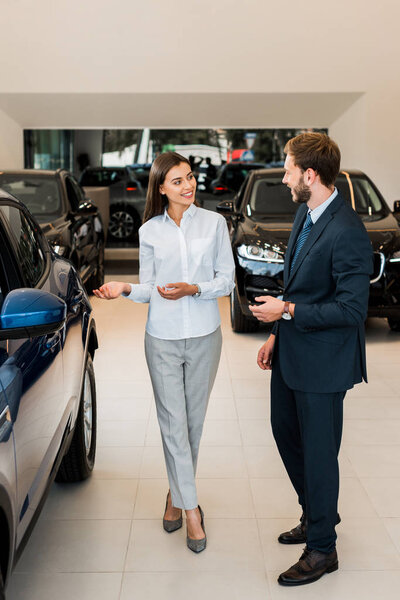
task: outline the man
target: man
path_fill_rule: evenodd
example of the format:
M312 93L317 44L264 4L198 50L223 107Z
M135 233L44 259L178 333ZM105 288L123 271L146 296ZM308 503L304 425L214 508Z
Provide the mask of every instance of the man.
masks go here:
M291 189L293 200L300 204L288 244L284 268L285 293L282 300L268 295L255 299L263 304L250 307L255 317L264 322L276 322L271 335L258 354L257 363L264 371L272 368L271 385L271 421L273 433L281 456L303 510L300 525L278 537L279 542L286 544L306 543L306 547L298 562L278 577L279 584L290 586L307 584L338 568L335 526L340 520L337 510L339 486L338 454L341 441L344 397L347 390L363 380L367 381L365 353L364 322L366 318L369 289L369 276L373 270L371 244L361 220L333 186L340 169L340 152L337 144L325 134L304 133L290 140L285 147L286 154L284 183Z

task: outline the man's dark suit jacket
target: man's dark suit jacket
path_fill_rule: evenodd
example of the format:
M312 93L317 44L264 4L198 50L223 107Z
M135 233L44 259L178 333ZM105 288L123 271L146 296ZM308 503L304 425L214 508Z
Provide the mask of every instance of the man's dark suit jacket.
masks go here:
M306 392L325 393L345 391L363 380L367 381L365 347L364 323L367 316L369 289L369 277L373 269L373 256L371 244L365 229L359 217L339 193L313 226L291 272L290 265L294 245L304 222L308 208L305 204L298 209L289 241L284 268L285 293L284 299L295 303L295 315L293 320L280 319L273 331L277 335L276 344L283 379L289 388Z

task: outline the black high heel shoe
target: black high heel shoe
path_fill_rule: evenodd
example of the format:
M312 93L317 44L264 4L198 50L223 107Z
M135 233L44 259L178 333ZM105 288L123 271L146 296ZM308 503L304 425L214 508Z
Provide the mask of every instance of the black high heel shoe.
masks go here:
M204 538L198 539L192 539L187 534L187 547L195 553L199 553L203 551L206 547L207 542L207 538L204 525L204 514L199 504L198 508L200 513L201 519L201 525L205 535Z
M181 517L175 520L169 520L165 519L165 513L167 509L168 505L168 497L170 493L168 491L167 495L163 521L163 527L166 532L171 533L181 528L183 523L182 518L182 514L181 512Z

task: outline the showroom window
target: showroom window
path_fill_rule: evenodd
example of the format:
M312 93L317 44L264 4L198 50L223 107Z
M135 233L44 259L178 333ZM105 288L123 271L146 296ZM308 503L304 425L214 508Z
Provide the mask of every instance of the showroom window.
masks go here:
M59 168L65 168L69 170L73 170L73 147L74 131L70 130L24 130L24 137L25 161L25 168L57 170Z

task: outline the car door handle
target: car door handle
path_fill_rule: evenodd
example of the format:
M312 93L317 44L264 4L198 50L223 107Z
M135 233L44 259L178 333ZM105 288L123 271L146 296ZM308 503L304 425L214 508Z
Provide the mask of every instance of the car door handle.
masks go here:
M81 301L83 297L83 291L79 290L72 298L70 301L70 307L71 311L75 314L78 312L79 308L79 304Z
M61 332L59 331L52 336L53 337L47 338L45 345L46 350L50 350L56 346L61 339Z
M70 306L74 306L77 304L82 300L83 296L83 291L81 290L79 290L72 298L70 302Z

